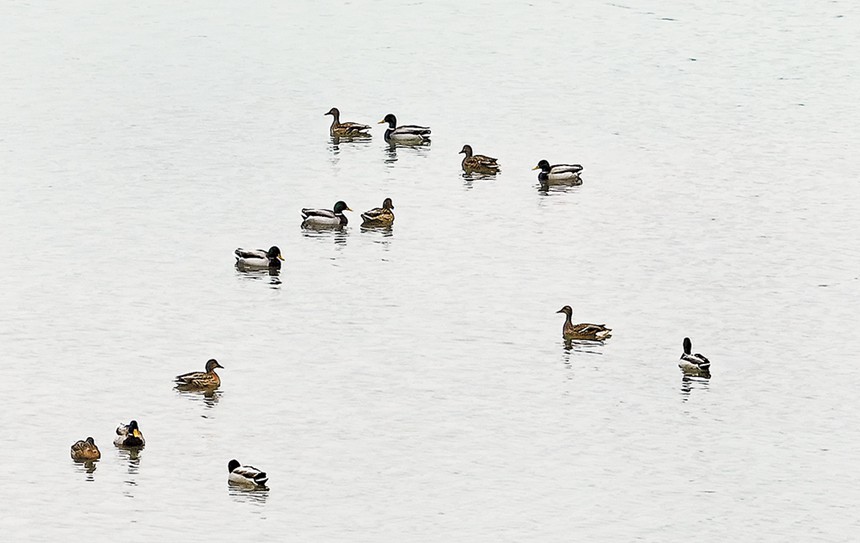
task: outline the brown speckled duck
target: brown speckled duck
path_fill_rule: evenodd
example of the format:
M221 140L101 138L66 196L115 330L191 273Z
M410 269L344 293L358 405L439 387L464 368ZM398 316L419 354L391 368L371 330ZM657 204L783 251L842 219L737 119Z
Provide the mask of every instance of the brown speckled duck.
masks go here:
M472 146L465 144L459 154L465 154L461 164L463 170L467 173L495 174L499 172L500 168L496 158L478 154L474 156Z
M565 313L566 319L563 328L563 339L568 340L585 340L602 341L611 337L611 329L607 328L604 324L596 324L586 323L572 324L572 318L573 310L570 306L566 305L556 313Z
M74 443L71 447L71 458L76 461L88 461L100 459L101 454L92 437L88 437L84 440L80 440Z
M213 389L219 387L221 382L219 376L214 370L217 368L224 368L214 359L209 359L205 366L205 372L192 372L180 375L175 378L178 387L188 389Z
M330 135L337 137L372 137L368 132L371 127L367 125L351 122L345 122L341 123L339 119L340 113L337 107L332 107L325 115L333 115L333 121L330 127Z
M381 207L374 208L361 214L363 221L362 226L387 226L392 224L395 218L393 211L394 207L391 198L385 198Z

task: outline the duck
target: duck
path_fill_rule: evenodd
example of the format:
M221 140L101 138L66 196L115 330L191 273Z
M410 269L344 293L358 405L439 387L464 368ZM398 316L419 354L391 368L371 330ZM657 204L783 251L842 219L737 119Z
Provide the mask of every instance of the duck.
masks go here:
M333 210L306 208L302 208L301 213L303 218L302 227L313 227L344 226L348 224L348 218L342 213L345 211L352 211L344 201L339 201L334 204Z
M572 324L572 318L573 310L568 304L561 309L556 313L565 313L566 319L563 328L563 339L568 340L585 340L602 341L611 337L611 329L607 328L604 324L596 324L586 323Z
M191 372L176 376L175 380L178 387L184 388L207 389L213 389L219 387L221 383L220 378L214 370L218 368L224 369L215 359L209 359L205 366L205 372Z
M252 486L259 488L264 488L268 479L266 473L248 465L243 466L235 459L231 459L228 464L228 472L229 470L228 482Z
M691 354L692 345L691 340L686 336L683 341L683 352L680 358L679 367L684 374L693 376L710 377L710 361L705 357L699 353Z
M281 263L284 259L278 246L272 246L268 251L261 249L252 250L252 249L237 248L234 252L236 260L236 266L242 269L281 269Z
M538 175L538 179L542 184L555 183L565 183L573 185L581 185L582 181L580 177L580 173L584 167L578 164L560 164L550 165L547 160L540 160L533 170L542 170Z
M371 137L371 134L367 133L371 128L370 126L352 122L347 122L341 123L339 120L340 112L338 108L332 107L325 115L333 115L333 121L330 127L330 135L336 137Z
M424 143L429 141L431 131L429 127L414 125L405 125L397 126L397 120L394 114L389 113L377 124L388 124L384 137L386 141L393 143L416 144Z
M362 226L388 226L393 224L395 217L393 211L394 207L391 198L385 198L382 204L382 207L373 208L361 214L363 221Z
M84 440L79 440L72 445L70 450L72 459L76 461L90 461L99 459L101 455L100 451L94 441L93 437L88 437Z
M126 448L137 448L145 446L145 441L144 437L140 431L136 420L131 420L128 425L120 423L116 430L117 437L115 438L114 443L117 447Z
M473 151L471 146L466 144L458 154L463 154L465 155L461 163L462 169L467 173L497 174L500 169L496 158L483 155L473 155Z

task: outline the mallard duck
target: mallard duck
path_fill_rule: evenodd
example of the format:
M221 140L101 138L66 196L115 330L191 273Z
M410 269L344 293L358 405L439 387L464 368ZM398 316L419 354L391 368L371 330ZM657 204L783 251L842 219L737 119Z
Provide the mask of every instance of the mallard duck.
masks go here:
M542 184L555 183L564 183L574 185L578 185L583 184L579 173L584 168L578 164L561 164L551 165L545 160L541 160L533 170L542 170L538 175L538 179Z
M214 370L217 368L224 368L214 359L209 359L205 366L206 372L192 372L176 376L175 380L178 386L184 388L214 389L220 386L220 378Z
M278 246L273 246L267 251L260 249L254 250L238 248L234 251L236 262L236 266L242 269L281 269L281 263L284 259Z
M699 353L691 354L691 349L692 345L690 339L685 337L683 341L683 352L680 358L679 366L683 373L687 375L706 377L710 377L710 363L708 359Z
M345 211L352 211L343 200L335 203L333 210L306 208L302 209L301 212L303 218L302 227L339 226L344 226L348 224L348 218L342 213Z
M228 469L229 473L228 480L229 482L263 488L268 480L267 474L251 466L242 466L237 460L233 459L228 462Z
M88 437L84 440L80 440L74 443L71 447L71 458L76 461L86 461L99 459L101 455L99 450L94 441L93 437Z
M397 126L397 121L395 115L388 113L378 124L388 123L388 127L385 132L384 136L386 141L395 143L414 144L419 144L429 141L431 131L429 127L413 125L405 125Z
M603 324L594 324L586 323L572 324L572 318L573 310L570 306L566 305L556 313L565 313L566 319L563 328L563 339L568 340L587 340L602 341L611 337L611 329L609 329Z
M323 115L333 115L333 121L330 128L330 135L340 137L370 137L371 135L365 131L370 130L370 126L352 122L347 122L341 123L339 120L340 113L337 107L333 107L326 113Z
M483 155L473 155L473 151L471 146L467 144L463 146L459 154L466 154L461 163L462 169L467 173L472 172L486 174L495 174L501 170L495 158Z
M393 224L395 217L393 211L394 207L391 198L385 198L381 207L371 209L361 214L364 226L387 226Z
M128 448L137 448L145 446L145 439L140 431L136 420L131 420L129 424L127 425L121 423L116 429L117 436L114 441L114 443L117 447Z

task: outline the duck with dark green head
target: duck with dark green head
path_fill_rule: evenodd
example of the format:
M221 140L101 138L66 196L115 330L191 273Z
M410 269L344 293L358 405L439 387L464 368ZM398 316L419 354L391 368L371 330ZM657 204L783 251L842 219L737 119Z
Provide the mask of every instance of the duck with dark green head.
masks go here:
M384 137L386 141L392 143L413 144L421 144L429 141L431 131L429 127L414 125L405 125L397 126L397 120L394 114L389 113L377 124L388 124Z
M302 227L341 227L348 224L348 220L343 211L352 211L344 201L337 201L332 210L325 209L303 208L301 212L303 218Z
M278 246L272 246L268 251L261 249L253 250L241 248L237 248L234 252L236 260L236 266L242 269L274 269L276 270L281 268L281 263L284 259Z
M126 448L139 448L145 446L145 440L136 420L131 420L129 424L120 424L116 429L117 438L115 438L114 443L117 447Z
M560 164L550 165L547 160L541 160L532 170L541 170L538 176L538 180L543 184L552 184L554 183L572 185L581 185L582 181L580 177L580 173L584 168L578 164Z

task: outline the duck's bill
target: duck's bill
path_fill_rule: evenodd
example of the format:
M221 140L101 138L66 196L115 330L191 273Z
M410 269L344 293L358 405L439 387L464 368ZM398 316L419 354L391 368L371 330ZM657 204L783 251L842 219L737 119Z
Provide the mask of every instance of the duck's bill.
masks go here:
M557 310L559 311L556 311L556 313L562 313L565 311L561 310Z
M347 207L345 209L346 211L350 211L352 212L353 210L351 208Z
M277 257L279 260L283 261L285 260L283 256L279 254Z
M140 438L141 436L141 434L139 430L138 429L134 429L132 433L135 438Z
M385 120L381 120L376 124L385 124L386 122Z
M536 167L532 168L532 170L536 170L540 169L540 166L534 166Z

